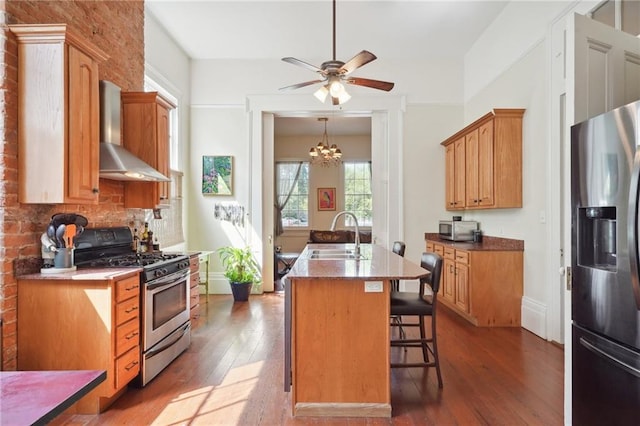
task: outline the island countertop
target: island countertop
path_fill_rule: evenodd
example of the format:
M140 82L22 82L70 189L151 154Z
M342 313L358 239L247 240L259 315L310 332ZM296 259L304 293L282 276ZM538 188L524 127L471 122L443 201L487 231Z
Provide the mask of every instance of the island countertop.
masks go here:
M309 251L317 249L353 249L355 244L308 244L287 275L289 279L303 280L307 279L311 280L316 279L339 278L345 280L361 280L418 279L426 276L430 273L417 264L406 259L379 245L371 244L361 244L361 253L365 258L360 260L348 259L308 259Z

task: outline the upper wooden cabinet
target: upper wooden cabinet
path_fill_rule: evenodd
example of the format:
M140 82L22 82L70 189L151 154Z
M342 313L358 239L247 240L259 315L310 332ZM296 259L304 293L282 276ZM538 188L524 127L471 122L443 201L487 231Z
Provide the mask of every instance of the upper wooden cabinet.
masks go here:
M169 111L176 107L159 96L157 92L124 92L122 96L123 118L123 146L165 176L170 178L169 159L169 134L170 128ZM147 209L169 207L170 182L126 182L124 203L126 208L143 208Z
M85 204L98 204L99 160L99 89L98 63L107 59L107 55L69 30L65 24L48 25L10 25L10 31L15 34L18 46L18 132L19 202L54 204L62 203Z
M441 143L445 147L446 191L446 210L502 208L513 208L522 207L522 120L525 109L495 109Z
M463 137L446 146L446 191L447 209L454 210L464 209L465 205L465 162L466 153L465 150L465 138Z

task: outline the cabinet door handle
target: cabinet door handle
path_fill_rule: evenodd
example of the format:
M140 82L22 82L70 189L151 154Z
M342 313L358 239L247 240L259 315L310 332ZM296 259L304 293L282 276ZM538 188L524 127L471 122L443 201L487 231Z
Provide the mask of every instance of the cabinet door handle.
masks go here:
M128 371L132 369L136 366L137 366L139 362L138 361L134 361L132 362L126 366L124 368Z
M99 193L99 189L97 188L92 188L92 192L95 194Z
M125 339L129 340L138 336L139 333L138 332L134 332L132 333L128 334L130 335L125 336Z

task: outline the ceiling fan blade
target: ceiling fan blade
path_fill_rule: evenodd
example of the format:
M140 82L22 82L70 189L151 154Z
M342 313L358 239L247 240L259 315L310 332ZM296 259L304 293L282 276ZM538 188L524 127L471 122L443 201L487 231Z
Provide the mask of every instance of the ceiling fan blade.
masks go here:
M313 84L320 83L324 82L326 80L311 80L313 81L309 81L296 84L280 88L279 90L291 90L300 88L308 86Z
M315 72L322 73L322 69L313 65L295 58L291 57L283 57L282 60L291 64L299 66Z
M394 87L394 83L377 80L368 79L364 78L351 77L344 80L346 83L355 85L364 86L380 90L386 91L390 91Z
M369 51L363 50L348 61L340 68L340 72L345 75L349 74L360 67L376 59L377 57Z

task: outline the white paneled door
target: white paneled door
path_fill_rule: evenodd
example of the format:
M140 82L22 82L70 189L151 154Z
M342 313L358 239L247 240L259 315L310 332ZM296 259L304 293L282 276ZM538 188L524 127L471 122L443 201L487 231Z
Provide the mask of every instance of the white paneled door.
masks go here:
M551 191L553 218L554 223L550 226L550 246L559 248L550 254L550 277L557 276L554 270L560 265L561 275L550 290L549 315L559 315L562 329L549 328L550 340L558 340L565 345L565 423L571 424L571 304L570 289L566 284L566 268L571 264L570 161L570 129L572 125L640 98L640 39L577 13L572 13L564 20L558 21L552 30L552 104L551 135L552 141L550 153L551 169L551 185L559 189ZM576 12L586 13L588 4L584 2L577 6ZM554 324L553 318L548 324Z

